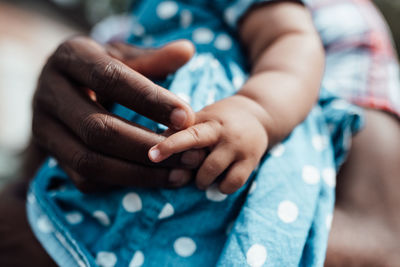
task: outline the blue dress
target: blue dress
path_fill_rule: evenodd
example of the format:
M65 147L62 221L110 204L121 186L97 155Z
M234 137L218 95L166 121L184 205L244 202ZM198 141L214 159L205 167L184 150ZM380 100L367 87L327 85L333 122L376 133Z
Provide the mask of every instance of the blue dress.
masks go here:
M39 171L32 183L28 196L27 207L30 225L42 245L60 266L251 266L323 266L334 205L336 171L344 160L353 134L359 130L362 124L361 110L322 88L319 100L304 122L295 128L289 137L269 151L243 187L233 195L223 195L215 184L205 191L200 191L192 184L178 190L127 188L106 193L86 195L78 191L54 159L50 158ZM254 2L265 2L269 1L190 0L172 1L150 0L135 2L132 18L132 34L128 41L133 44L145 46L158 46L177 39L190 39L195 43L197 52L191 61L160 84L186 100L197 111L214 102L233 95L246 80L249 70L246 59L237 39L236 22ZM113 113L159 132L166 128L149 120L122 106L114 105Z

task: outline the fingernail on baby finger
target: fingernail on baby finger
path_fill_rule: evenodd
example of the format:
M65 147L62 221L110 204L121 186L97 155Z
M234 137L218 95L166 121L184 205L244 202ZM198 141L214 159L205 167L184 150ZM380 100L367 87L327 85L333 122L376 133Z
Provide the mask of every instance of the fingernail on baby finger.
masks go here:
M152 161L157 161L160 157L160 150L159 150L155 148L153 150L152 148L149 152L149 156Z

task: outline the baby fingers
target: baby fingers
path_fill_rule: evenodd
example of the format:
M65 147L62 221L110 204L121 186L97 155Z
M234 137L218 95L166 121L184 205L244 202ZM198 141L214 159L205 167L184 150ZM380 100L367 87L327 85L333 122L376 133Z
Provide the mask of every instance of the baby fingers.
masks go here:
M225 194L231 194L235 192L246 183L251 173L255 168L254 164L249 160L243 160L237 162L231 166L225 177L222 181L219 186L220 191Z
M216 144L219 138L219 134L221 125L217 122L212 121L208 121L203 123L197 124L186 129L178 132L170 136L160 143L152 147L149 151L148 155L150 160L154 162L158 162L162 161L167 158L173 154L182 152L188 150L193 149L197 149L211 146Z
M199 169L197 173L196 180L196 184L198 188L204 190L210 186L216 179L220 175L231 165L235 158L235 155L229 147L222 144L217 146L205 160Z

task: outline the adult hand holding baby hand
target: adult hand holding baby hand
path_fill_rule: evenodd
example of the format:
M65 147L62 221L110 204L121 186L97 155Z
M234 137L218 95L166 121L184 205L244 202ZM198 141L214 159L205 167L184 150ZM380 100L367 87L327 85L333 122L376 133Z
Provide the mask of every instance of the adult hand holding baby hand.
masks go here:
M204 157L204 151L191 151L156 165L148 160L147 152L150 147L164 140L163 136L111 114L96 99L100 98L121 104L153 120L164 124L175 130L186 128L194 123L194 113L188 105L173 94L150 81L147 77L154 78L161 78L175 71L192 57L194 50L192 44L187 41L177 41L159 49L146 50L119 43L108 44L104 47L86 37L75 37L63 43L49 59L42 72L34 98L33 135L37 143L56 157L63 168L81 191L90 191L94 188L116 185L160 187L158 186L180 186L187 182L191 175L190 169L197 167Z

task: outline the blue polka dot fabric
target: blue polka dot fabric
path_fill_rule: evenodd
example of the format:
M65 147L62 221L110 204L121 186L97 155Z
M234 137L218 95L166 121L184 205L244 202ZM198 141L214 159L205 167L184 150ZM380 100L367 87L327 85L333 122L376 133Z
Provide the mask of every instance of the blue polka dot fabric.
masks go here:
M205 191L200 191L192 184L177 190L157 189L127 188L110 192L86 195L79 192L54 159L50 158L42 167L31 184L27 204L29 222L38 239L47 251L60 266L99 266L103 267L130 266L323 266L334 204L336 173L350 147L351 137L362 125L361 110L322 88L319 100L305 121L294 129L290 136L270 150L264 157L245 185L237 192L231 195L222 194L215 183ZM236 35L237 23L246 10L254 3L268 1L202 1L198 0L174 1L136 1L132 17L132 33L128 41L133 44L145 46L159 46L173 40L185 38L193 41L196 46L196 55L184 66L160 84L185 100L197 111L210 104L234 94L248 78L248 66ZM151 121L122 106L115 105L113 113L158 132L165 130L164 126Z

